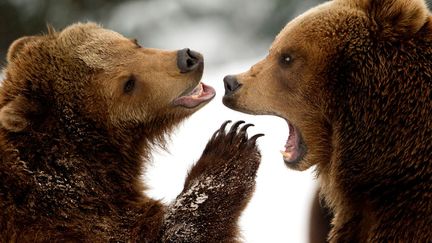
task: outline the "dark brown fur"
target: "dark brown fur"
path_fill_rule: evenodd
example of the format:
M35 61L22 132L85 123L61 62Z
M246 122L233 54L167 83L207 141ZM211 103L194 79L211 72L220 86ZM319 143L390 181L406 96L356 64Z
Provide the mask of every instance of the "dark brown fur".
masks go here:
M163 146L164 139L174 126L200 108L189 109L173 106L168 102L187 89L197 85L202 74L202 68L193 73L181 74L176 65L176 52L141 48L128 39L93 24L76 24L61 32L17 40L10 48L5 75L0 92L0 242L214 242L219 241L234 242L238 240L237 220L252 193L260 156L255 144L255 139L247 139L245 130L237 132L237 127L230 133L226 134L223 127L209 142L203 154L187 178L184 189L172 206L165 206L142 193L145 188L140 178L144 164L153 146ZM123 94L121 86L132 72L137 78L136 88L133 94ZM193 203L193 207L175 207L183 204L181 200ZM198 191L193 191L197 184L201 185ZM196 193L206 194L199 199Z
M325 204L324 200L320 196L319 192L318 190L313 200L313 203L311 208L309 224L309 243L323 243L328 241L326 240L331 228L331 223L332 215L330 210Z
M326 204L333 210L332 229L328 239L332 242L432 242L432 236L432 112L432 17L423 0L334 0L312 9L289 23L276 38L267 57L246 72L235 76L241 85L237 91L224 97L224 103L231 108L254 114L274 114L289 120L301 133L307 152L300 162L287 164L291 169L304 170L315 164ZM292 60L287 64L282 61L289 55Z

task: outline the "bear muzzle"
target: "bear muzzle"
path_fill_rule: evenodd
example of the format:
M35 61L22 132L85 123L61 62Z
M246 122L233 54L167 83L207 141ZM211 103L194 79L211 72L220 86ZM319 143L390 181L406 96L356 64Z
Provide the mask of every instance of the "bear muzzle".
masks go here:
M202 55L200 53L193 51L188 48L184 48L184 49L178 51L177 54L177 66L180 70L181 73L188 73L194 71L198 69L203 69L204 60Z

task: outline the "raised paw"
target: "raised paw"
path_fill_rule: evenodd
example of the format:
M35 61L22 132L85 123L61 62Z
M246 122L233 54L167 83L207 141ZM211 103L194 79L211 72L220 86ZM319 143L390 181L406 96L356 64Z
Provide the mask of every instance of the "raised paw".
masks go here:
M215 132L205 148L204 153L213 151L216 152L230 152L227 154L239 152L244 149L249 149L256 150L256 142L259 137L264 136L264 134L257 134L248 139L247 129L255 125L251 124L245 124L245 121L238 121L234 123L231 127L227 133L226 129L227 125L232 122L229 120L223 123L219 129Z
M185 184L186 187L190 185L191 181L199 177L211 175L227 182L240 179L242 183L236 185L251 183L253 184L260 162L261 156L256 144L257 139L264 134L257 134L249 138L246 130L254 124L247 124L243 121L238 121L232 124L231 128L227 129L228 124L232 121L226 121L221 126L212 136L199 160L190 172Z
M232 121L227 121L216 131L208 143L201 157L189 173L183 190L173 203L168 208L164 222L163 233L163 241L168 242L236 242L237 223L242 211L250 199L254 190L256 174L260 163L260 154L256 145L256 140L264 134L257 134L248 139L247 129L253 125L240 121L236 122L227 130L228 124Z

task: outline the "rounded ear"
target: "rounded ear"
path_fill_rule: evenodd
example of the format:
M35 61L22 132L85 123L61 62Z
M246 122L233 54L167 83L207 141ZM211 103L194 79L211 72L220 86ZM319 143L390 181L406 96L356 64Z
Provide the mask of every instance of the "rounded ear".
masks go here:
M410 37L419 31L426 23L429 15L429 11L424 0L357 0L359 3L361 8L365 10L370 17L377 25L379 34L383 37L395 38L404 37Z
M8 50L7 57L7 61L10 63L23 49L27 44L32 42L39 38L38 36L28 36L26 37L22 37L14 41L10 46Z
M13 100L8 103L0 109L0 126L11 132L20 132L24 130L29 126L30 122L26 117L29 112L34 109L28 101L28 100L21 96L18 96Z

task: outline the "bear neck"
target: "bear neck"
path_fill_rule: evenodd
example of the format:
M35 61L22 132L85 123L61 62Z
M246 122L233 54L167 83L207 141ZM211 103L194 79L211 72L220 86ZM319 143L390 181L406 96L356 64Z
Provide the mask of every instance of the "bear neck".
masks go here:
M320 166L319 170L327 188L326 197L338 201L332 205L349 205L361 208L363 204L373 202L372 208L379 208L379 205L397 204L401 200L411 197L422 197L422 193L416 190L406 191L404 197L400 196L400 188L409 188L426 182L424 178L431 178L432 173L427 169L430 164L430 155L431 147L429 142L431 130L429 113L432 101L428 95L432 93L430 82L432 75L432 67L430 63L432 56L429 43L411 41L400 43L378 43L366 54L356 56L355 60L346 61L344 65L340 65L343 71L337 73L343 73L332 88L333 95L330 99L332 124L333 130L332 141L333 147L332 158L329 164ZM423 53L420 55L409 55L409 53Z

